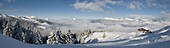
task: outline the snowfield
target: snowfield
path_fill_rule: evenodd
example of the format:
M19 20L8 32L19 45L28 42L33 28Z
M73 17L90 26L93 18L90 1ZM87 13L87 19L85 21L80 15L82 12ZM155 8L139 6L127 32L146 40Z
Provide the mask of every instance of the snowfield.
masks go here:
M47 44L39 45L29 44L23 43L14 39L8 37L1 34L0 35L0 48L57 48L55 47L60 48L166 48L170 47L169 45L170 43L170 26L167 26L163 28L155 31L152 32L154 33L145 33L147 34L136 32L129 33L123 32L96 32L88 36L85 40L85 42L88 44L69 44L63 45L65 44L55 45L56 44L50 45L45 45Z
M95 40L96 38L97 42L111 41L121 40L122 39L127 39L132 38L137 35L139 35L137 33L133 33L121 32L96 32L94 33L85 39L86 44L87 43L96 42Z

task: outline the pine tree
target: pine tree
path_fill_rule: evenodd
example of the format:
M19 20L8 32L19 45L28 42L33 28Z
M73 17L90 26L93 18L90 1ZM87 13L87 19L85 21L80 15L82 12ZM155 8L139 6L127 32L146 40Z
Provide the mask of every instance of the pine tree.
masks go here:
M50 35L48 37L47 44L59 44L57 34L54 33L54 29L51 33L50 31Z
M38 44L42 44L43 43L42 38L42 36L39 30L35 33L37 34L35 36L36 42L34 43Z
M25 32L22 32L22 36L21 34L22 38L22 42L26 43L26 36Z
M106 36L105 32L102 37L105 38Z

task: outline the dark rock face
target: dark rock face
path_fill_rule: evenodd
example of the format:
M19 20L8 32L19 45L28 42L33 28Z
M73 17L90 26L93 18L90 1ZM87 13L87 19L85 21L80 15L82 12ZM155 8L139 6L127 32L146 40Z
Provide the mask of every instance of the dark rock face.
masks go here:
M40 24L29 21L21 19L22 18L13 17L6 15L1 15L0 13L0 33L9 37L16 39L25 43L36 44L77 44L84 43L84 39L90 35L92 33L91 30L78 34L79 33L72 33L71 30L68 30L68 33L64 34L62 32L59 28L59 30L55 30L50 33L49 36L42 36L41 33L42 29L41 29L37 27ZM41 23L48 22L46 23L52 24L52 22L47 21L39 19L35 19L35 20L40 22ZM86 36L86 37L83 36L87 35Z

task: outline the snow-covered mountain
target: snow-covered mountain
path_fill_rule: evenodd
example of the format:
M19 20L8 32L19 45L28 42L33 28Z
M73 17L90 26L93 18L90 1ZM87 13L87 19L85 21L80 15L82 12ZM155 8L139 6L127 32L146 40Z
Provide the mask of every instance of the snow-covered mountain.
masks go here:
M38 27L38 26L42 26L39 20L34 19L30 18L32 19L27 19L25 18L24 20L24 16L22 19L22 17L18 17L5 15L1 15L0 20L0 27L1 31L0 29L1 34L5 35L9 37L14 38L20 41L27 43L40 44L45 43L41 41L43 41L44 40L43 35L42 37L40 33L42 30L40 29L43 29Z
M170 39L169 34L170 36L170 25L169 27L170 22L169 21L159 20L154 19L156 18L143 17L139 17L121 18L112 18L96 19L86 20L78 19L72 18L74 19L69 19L65 20L65 19L54 20L50 20L40 19L33 16L22 17L12 16L1 14L0 17L0 37L3 39L0 39L0 48L9 48L13 47L14 48L23 47L25 46L27 48L43 48L41 47L50 48L56 47L67 48L114 48L112 47L121 48L125 48L123 47L130 48L139 48L144 47L151 48L155 46L160 45L159 48L162 47L168 47L168 46ZM138 28L142 28L145 27L152 31L154 33L141 33L137 31ZM8 42L15 43L17 44L15 45L13 45ZM53 44L51 45L40 45L42 44ZM35 44L40 44L38 45L33 45ZM67 44L68 45L63 45L63 44ZM9 46L6 45L9 44ZM58 45L53 45L56 44ZM21 45L23 46L18 46Z
M50 26L54 24L54 23L47 20L40 19L33 17L21 17L11 16L5 15L1 15L0 20L0 30L1 34L2 34L15 39L21 41L25 43L36 44L73 44L80 43L80 42L77 37L82 36L71 32L71 30L67 30L69 31L64 34L64 32L63 32L59 29L53 28L53 26L52 27ZM53 32L53 34L48 34L51 32ZM54 27L58 27L59 26L54 26ZM44 33L47 33L45 36ZM82 34L84 34L83 32Z

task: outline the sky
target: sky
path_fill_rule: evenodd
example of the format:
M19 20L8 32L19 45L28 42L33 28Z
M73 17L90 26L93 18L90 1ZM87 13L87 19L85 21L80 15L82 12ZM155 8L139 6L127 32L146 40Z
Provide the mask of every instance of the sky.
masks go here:
M121 18L132 16L151 16L155 17L160 16L170 16L170 0L0 0L0 13L13 15L20 16L34 16L48 18L82 18L80 19L87 18L102 18L106 17Z

